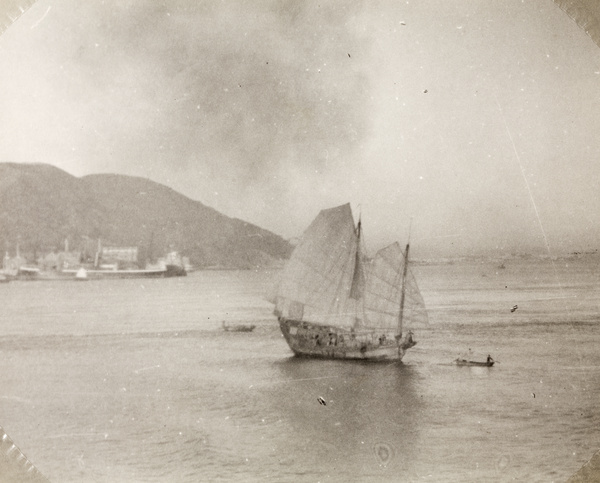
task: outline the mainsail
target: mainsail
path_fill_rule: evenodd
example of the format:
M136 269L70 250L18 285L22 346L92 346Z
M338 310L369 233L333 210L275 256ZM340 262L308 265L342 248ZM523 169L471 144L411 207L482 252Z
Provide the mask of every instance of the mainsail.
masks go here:
M356 268L357 253L359 249L358 236L355 230L351 209L349 203L341 206L321 211L305 232L299 244L295 249L283 272L275 297L276 311L286 318L312 322L316 324L352 327L356 325L356 318L361 316L360 301L350 297Z

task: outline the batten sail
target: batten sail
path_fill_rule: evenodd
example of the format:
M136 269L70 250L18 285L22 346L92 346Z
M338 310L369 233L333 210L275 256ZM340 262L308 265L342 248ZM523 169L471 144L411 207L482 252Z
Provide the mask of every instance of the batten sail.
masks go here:
M423 298L420 292L414 275L410 269L407 272L405 284L405 303L403 315L403 326L409 329L420 327L426 327L429 323L428 316Z
M403 271L402 254L399 243L395 243L383 249L379 250L369 265L368 277L365 292L365 310L366 324L373 327L389 330L393 330L397 327L400 308L402 269Z
M355 326L357 317L362 317L358 301L350 297L356 272L357 251L359 248L358 237L349 203L341 206L321 211L305 232L300 242L284 269L276 291L275 302L275 311L281 316L299 321L306 321L321 325L332 325L350 327Z
M405 259L399 244L395 242L377 252L369 267L365 296L365 307L366 325L374 328L391 329L397 329L398 333L402 333L402 325L409 328L427 325L428 320L424 302L417 285L415 278L410 269L406 269L406 276L403 283ZM402 290L404 290L404 301L402 304ZM399 318L402 322L399 326Z

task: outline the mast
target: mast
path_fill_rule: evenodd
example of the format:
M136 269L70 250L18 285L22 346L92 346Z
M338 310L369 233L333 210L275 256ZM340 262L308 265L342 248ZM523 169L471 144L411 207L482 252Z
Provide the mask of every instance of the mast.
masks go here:
M401 337L402 333L403 321L403 314L405 302L406 284L406 279L408 267L408 259L410 243L410 234L412 226L412 217L409 226L409 231L407 244L405 249L404 258L404 262L402 278L401 283L401 292L400 309L398 319L398 324L397 337Z
M406 278L408 266L409 243L407 243L405 250L403 272L402 276L401 293L400 308L398 320L398 334L399 338L402 334L403 313L405 302L406 282Z
M97 244L97 250L95 256L94 264L94 268L98 268L100 260L101 254L101 249L102 251L101 245L101 241L99 237Z
M356 248L354 264L354 268L351 287L350 294L350 298L357 300L361 299L363 294L364 288L364 281L363 279L364 275L362 271L362 266L360 256L361 226L361 221L359 217L358 225L355 230L356 234Z
M354 264L354 270L349 298L356 300L354 328L356 328L366 320L365 311L364 295L365 287L365 277L363 263L361 257L361 219L360 217L355 231L356 235L356 250Z

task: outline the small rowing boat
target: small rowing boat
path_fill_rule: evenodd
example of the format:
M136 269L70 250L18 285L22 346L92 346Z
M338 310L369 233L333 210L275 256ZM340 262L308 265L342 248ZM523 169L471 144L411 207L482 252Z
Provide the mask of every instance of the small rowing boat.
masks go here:
M457 359L454 361L456 365L463 366L472 366L487 367L491 367L493 366L495 362L492 358L488 358L488 360L484 362L476 361L472 361L464 359Z
M222 326L225 331L232 332L249 332L253 331L256 326L255 325L241 324L229 324L223 321Z

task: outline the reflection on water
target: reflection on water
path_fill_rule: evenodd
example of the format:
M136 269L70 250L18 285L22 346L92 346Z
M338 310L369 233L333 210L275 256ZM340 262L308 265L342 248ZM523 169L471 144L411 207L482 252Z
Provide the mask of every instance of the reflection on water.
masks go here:
M416 394L415 386L418 382L418 375L413 367L398 363L386 365L359 362L313 360L293 357L274 363L281 377L267 391L269 401L273 402L272 411L289 424L291 429L287 446L294 449L289 463L303 469L312 468L313 472L331 477L343 477L397 475L405 475L410 472L414 454L419 445L419 425L422 402ZM323 399L327 405L319 404L319 398Z

